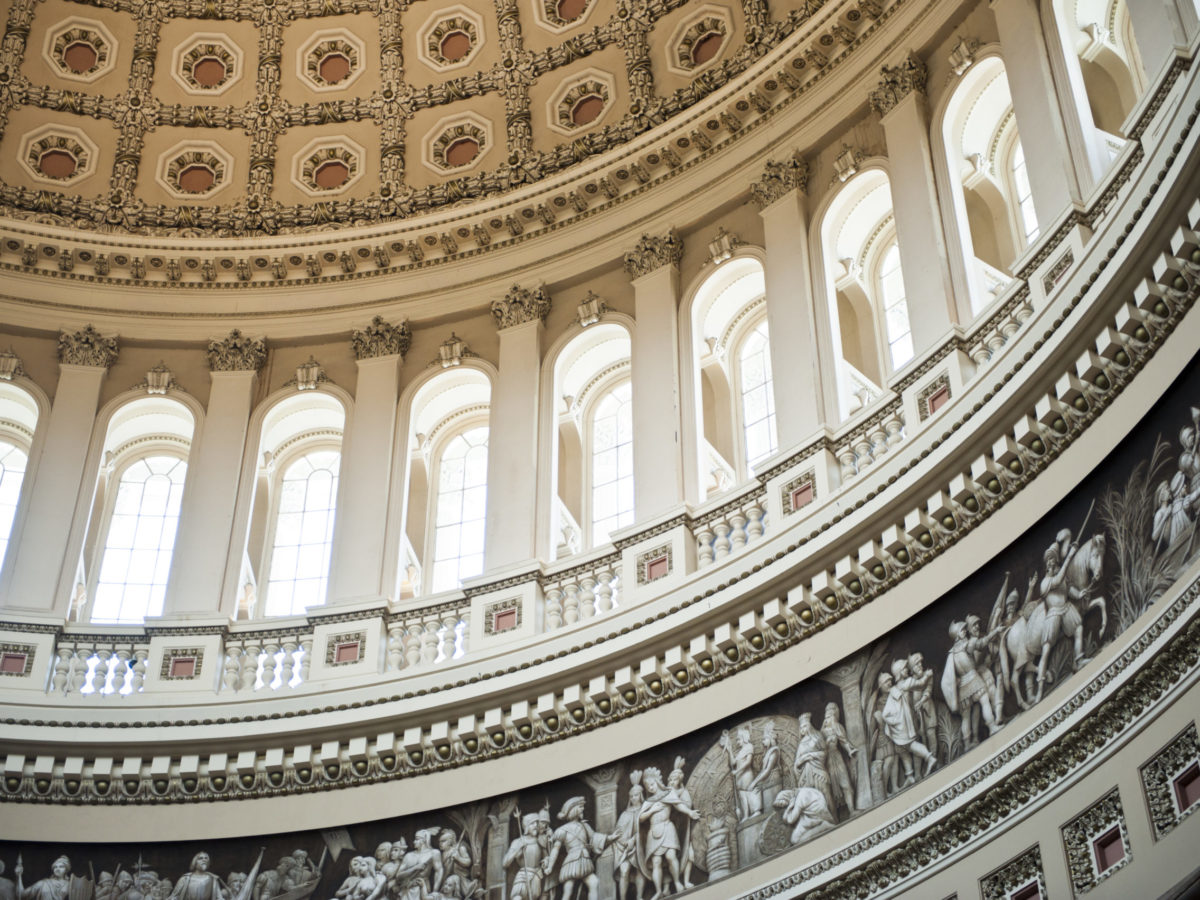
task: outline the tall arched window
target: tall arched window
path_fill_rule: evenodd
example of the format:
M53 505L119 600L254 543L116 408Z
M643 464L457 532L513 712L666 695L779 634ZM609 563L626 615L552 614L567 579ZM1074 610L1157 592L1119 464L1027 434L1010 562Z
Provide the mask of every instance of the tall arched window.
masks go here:
M456 589L463 579L477 575L483 571L486 517L488 433L487 426L477 426L457 433L443 445L435 467L437 488L435 506L432 590L436 592Z
M596 545L608 542L613 531L632 524L634 516L633 456L632 449L633 434L631 382L626 380L611 388L594 403L590 424L591 444L591 544Z
M90 601L87 618L96 623L139 624L147 617L162 615L188 467L187 461L194 425L192 414L182 402L165 397L145 397L123 404L110 417L103 447L106 461L98 479L82 570L90 575L80 577Z
M1037 238L1039 230L1022 146L1018 138L1014 143L1010 167L1014 197L1019 212L1025 244L1027 245Z
M777 448L777 437L768 328L765 318L743 339L739 354L739 377L742 411L742 422L747 464L751 470L759 462L774 453Z
M290 462L284 470L280 484L266 595L265 614L270 616L302 614L306 607L325 603L336 508L340 454L336 449L315 449Z
M28 456L24 449L0 437L0 562L4 559L16 512L20 491L28 461Z
M148 616L161 616L167 584L187 469L187 461L176 455L158 454L137 459L125 467L118 477L115 500L101 559L91 616L92 622L140 623Z
M3 565L8 545L11 539L29 459L30 448L38 418L37 404L27 392L12 385L0 383L0 566Z
M885 327L892 367L897 370L913 357L913 345L898 244L893 240L883 254L879 269L880 295L884 313Z

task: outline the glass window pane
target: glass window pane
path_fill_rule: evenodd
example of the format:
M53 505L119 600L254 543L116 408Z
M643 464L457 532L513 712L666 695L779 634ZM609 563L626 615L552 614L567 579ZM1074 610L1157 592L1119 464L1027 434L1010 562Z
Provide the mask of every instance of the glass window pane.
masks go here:
M610 532L632 518L633 509L632 462L633 425L632 418L631 383L626 380L608 390L594 405L590 424L591 535L593 546L608 542Z
M458 588L461 578L481 572L485 529L484 525L487 500L488 431L486 427L475 427L457 435L446 443L435 462L438 493L435 499L434 516L436 527L434 539L432 591L436 592Z
M266 588L265 610L267 615L294 615L302 613L308 606L320 605L325 599L335 517L340 451L319 448L309 452L290 463L282 478L279 507L276 516L273 538L270 575Z

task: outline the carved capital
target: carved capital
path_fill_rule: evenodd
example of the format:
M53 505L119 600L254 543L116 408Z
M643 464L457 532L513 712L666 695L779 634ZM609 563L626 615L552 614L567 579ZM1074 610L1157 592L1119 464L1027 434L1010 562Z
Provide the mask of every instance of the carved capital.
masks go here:
M751 189L752 198L759 209L763 209L794 190L806 191L809 169L805 159L797 151L779 161L768 161L760 180L752 184Z
M94 366L108 368L115 362L118 356L118 340L116 335L104 337L90 324L75 333L61 332L58 341L57 353L60 363L73 365Z
M402 357L407 354L411 344L411 330L406 320L395 326L386 321L378 314L365 329L354 331L352 335L352 348L357 360L367 359L398 354Z
M0 380L11 381L15 378L25 374L20 357L11 349L0 353Z
M537 320L544 320L549 311L551 303L550 297L543 287L538 287L532 290L515 285L500 299L494 300L491 305L491 311L498 328L503 329Z
M258 371L265 362L267 353L265 342L262 338L252 338L244 335L237 329L233 329L225 339L210 341L207 350L210 371Z
M682 242L675 230L671 229L665 236L651 236L643 234L634 249L624 255L624 268L631 278L639 278L666 265L678 265L681 259L683 250Z
M885 116L906 97L915 91L923 95L926 91L927 70L922 60L910 51L898 65L892 67L886 66L881 67L882 78L877 89L871 92L869 99L871 105L881 116Z

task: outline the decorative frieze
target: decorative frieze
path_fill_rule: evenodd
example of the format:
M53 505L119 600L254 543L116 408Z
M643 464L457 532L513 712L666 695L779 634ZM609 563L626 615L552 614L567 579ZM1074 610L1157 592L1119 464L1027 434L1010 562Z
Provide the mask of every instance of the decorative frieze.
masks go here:
M260 338L253 338L243 335L239 329L233 329L225 339L209 341L207 352L209 366L212 371L258 371L265 364L267 353L265 341Z
M118 339L116 335L104 337L90 324L77 332L60 332L57 349L59 363L73 365L92 366L108 368L115 362L118 356Z
M1187 728L1156 756L1141 767L1141 776L1150 812L1155 839L1161 839L1200 807L1200 740L1195 723L1190 723Z
M551 299L544 287L540 286L531 290L514 284L504 297L493 301L491 305L491 312L499 329L503 329L537 320L544 320L550 309Z
M659 236L642 235L634 249L624 254L624 269L631 278L639 278L664 266L673 265L677 266L682 258L683 248L682 241L672 227L665 235Z
M760 180L752 184L751 189L752 198L757 206L762 209L772 204L793 190L806 191L809 173L808 162L796 151L783 159L768 161Z
M897 66L882 66L881 71L883 76L878 87L869 94L869 103L881 116L885 116L906 97L913 92L925 94L926 90L927 71L924 62L911 51Z
M1130 862L1132 858L1123 810L1118 789L1114 789L1062 828L1063 839L1066 850L1073 889L1076 896L1084 894Z
M983 900L1011 900L1017 894L1036 884L1038 890L1036 894L1031 893L1029 897L1046 898L1046 890L1039 845L1034 845L1012 861L981 879L980 883Z
M411 344L411 329L406 320L396 325L386 322L381 316L376 315L365 329L353 331L351 345L356 359L360 360L392 355L406 356Z

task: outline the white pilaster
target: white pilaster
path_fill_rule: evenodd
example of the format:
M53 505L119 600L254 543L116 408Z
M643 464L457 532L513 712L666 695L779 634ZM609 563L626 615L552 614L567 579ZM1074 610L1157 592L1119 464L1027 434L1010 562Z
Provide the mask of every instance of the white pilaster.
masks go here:
M232 552L241 553L245 535L233 535L237 495L257 370L251 368L211 372L211 390L202 433L190 454L186 488L181 510L164 609L164 617L186 617L209 616L220 613L227 556Z
M540 383L541 339L544 328L540 315L500 329L499 375L491 397L488 454L488 488L485 557L485 570L492 571L532 559L536 555L537 431Z
M912 89L889 109L881 109L890 169L889 183L914 350L918 356L939 341L959 318L953 291L949 260L936 192L928 132L928 110L922 89Z
M1063 46L1063 32L1056 21L1043 30L1036 0L992 0L991 7L997 24L1004 61L1039 227L1046 232L1072 203L1081 203L1101 176L1107 163L1102 156L1074 50ZM1060 92L1051 63L1050 47L1054 46L1063 85Z
M634 439L633 446L635 501L635 520L640 523L681 503L684 499L683 463L679 398L679 351L677 316L679 270L674 262L668 262L634 279L636 328L632 339L631 354Z
M383 584L384 563L386 552L386 524L394 448L393 444L398 401L398 380L402 357L398 354L358 359L354 410L346 429L342 449L342 471L341 505L336 518L328 595L329 604L385 597L391 592Z
M79 365L63 363L46 427L46 437L29 498L29 509L15 555L10 554L13 570L6 594L0 603L3 607L68 613L75 563L68 564L66 557L73 517L80 493L91 488L85 485L85 465L94 426L101 386L107 371L106 365Z
M829 412L837 409L837 382L832 369L837 364L829 331L828 310L818 309L811 287L806 201L801 187L789 190L759 211L764 224L766 260L764 272L778 443L781 450L797 445L828 420Z

